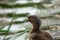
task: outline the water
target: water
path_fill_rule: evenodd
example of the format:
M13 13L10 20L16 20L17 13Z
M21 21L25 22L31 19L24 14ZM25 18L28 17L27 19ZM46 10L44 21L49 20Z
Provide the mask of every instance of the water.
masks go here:
M56 17L50 18L47 16L53 16L53 14L57 14L57 16L60 11L60 7L58 7L54 6L54 8L42 9L38 9L37 6L33 6L35 7L30 7L16 8L11 8L13 9L7 8L2 9L4 8L0 8L0 14L14 13L18 14L25 13L29 13L29 15L36 15L40 17L46 17L48 18L44 19L41 18L42 24L41 26L50 26L51 28L51 26L55 27L59 26L58 29L60 26L60 19L58 17L60 16L58 16L56 20ZM16 32L22 30L24 30L32 28L32 24L28 22L24 22L26 23L18 24L13 24L10 29L11 32ZM13 18L9 18L5 17L6 15L0 18L1 23L0 21L0 24L1 26L9 23L12 19ZM55 30L49 31L51 30L45 30L48 32L52 35L53 38L60 37L60 28L59 30ZM41 2L41 0L37 0L36 2L36 0L30 1L22 0L24 1L20 0L15 2L17 3L21 4L19 3L24 4L31 3L34 2L32 3L37 3ZM27 35L29 34L25 33L21 36L20 36L16 39L15 40L24 40L26 36ZM14 22L17 21L24 21L24 20L28 18L26 17L22 17L20 18L21 17L17 18L18 19L14 20ZM10 37L10 36L13 37L9 40L14 40L14 39L16 36L17 35L19 34L14 34L12 35L7 36ZM8 26L8 24L6 27L1 30L7 30ZM0 36L0 40L3 40L4 36ZM52 3L54 4L53 1Z

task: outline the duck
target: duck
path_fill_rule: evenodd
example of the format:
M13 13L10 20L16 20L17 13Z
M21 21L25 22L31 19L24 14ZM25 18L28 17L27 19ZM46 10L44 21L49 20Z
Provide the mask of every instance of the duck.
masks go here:
M41 31L41 26L42 22L41 21L37 16L33 15L32 15L28 17L28 20L33 26L30 32L29 39L30 40L54 40L51 35L47 32Z

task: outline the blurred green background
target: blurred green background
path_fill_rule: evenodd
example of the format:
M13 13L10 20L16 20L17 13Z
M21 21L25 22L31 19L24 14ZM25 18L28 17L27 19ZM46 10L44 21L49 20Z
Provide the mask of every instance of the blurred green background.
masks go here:
M60 0L0 0L0 40L28 40L29 32L32 27L32 24L28 22L27 23L28 16L32 15L36 15L37 17L41 19L42 23L41 28L42 30L47 32L51 34L51 35L55 40L59 39L57 40L60 40Z

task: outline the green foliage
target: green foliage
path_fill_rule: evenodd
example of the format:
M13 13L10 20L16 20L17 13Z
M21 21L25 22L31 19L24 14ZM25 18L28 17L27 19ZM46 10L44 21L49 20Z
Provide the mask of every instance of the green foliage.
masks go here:
M28 33L29 31L28 29L25 29L25 30L20 30L16 32L11 32L10 29L13 24L21 24L24 23L28 21L26 19L24 21L13 21L16 20L17 18L20 18L20 17L28 17L29 16L29 13L20 13L20 14L17 14L17 13L6 13L6 16L5 16L6 18L12 18L12 20L9 23L1 27L0 27L0 35L2 35L2 36L6 36L4 37L4 40L8 40L13 37L7 37L8 35L18 34L18 35L16 35L16 36L14 39L18 38L19 36L22 36L23 34ZM12 8L35 7L36 6L36 8L40 10L40 9L43 9L46 8L42 5L43 3L51 3L51 0L44 0L44 2L41 2L41 3L26 3L26 4L14 4L14 5L9 5L9 4L0 4L0 6L1 8L6 9L7 8L8 9L8 8L11 8L12 9ZM42 30L49 30L50 29L50 25L49 26L44 26L41 28ZM41 19L46 19L46 18L54 18L53 15L52 16L40 17ZM9 25L7 30L1 30L6 27L7 25ZM0 17L4 17L5 14L0 14ZM9 0L10 2L13 2L17 0ZM32 0L27 0L27 1L32 1ZM27 39L27 35L25 40ZM59 12L58 14L60 14ZM0 0L1 1L1 0ZM22 10L23 11L23 10ZM60 24L59 24L60 25ZM7 38L6 37L7 37Z
M22 13L20 14L15 14L15 18L16 16L17 18L20 17L26 17L30 14L28 13L23 13L25 14ZM12 17L14 14L15 13L9 13L5 16L10 17Z
M9 25L9 23L5 25L4 25L1 27L0 28L1 31L5 26Z
M11 2L18 1L16 0L7 0L5 1ZM0 0L0 1L4 1L5 0Z
M6 30L0 30L0 35L10 35L15 33L9 31L9 32ZM8 32L7 34L5 33Z
M37 5L41 7L43 7L41 3L29 3L27 4L18 4L12 5L4 4L0 4L0 7L5 8L17 8L28 7L35 7L33 6Z
M20 36L21 34L26 32L26 33L30 31L28 30L21 30L17 32L13 32L9 31L9 32L6 30L0 30L0 35L11 35L21 33ZM5 33L8 32L7 34Z
M20 22L18 21L19 22L14 22L12 21L19 17L27 17L28 15L28 13L24 14L19 14L11 13L13 14L9 14L5 15L8 17L12 17L12 20L10 21L11 22L6 25L1 27L0 30L0 35L5 35L4 40L7 40L11 38L12 37L10 37L6 39L6 36L13 34L15 34L19 33L20 34L16 36L18 37L25 33L26 32L28 32L26 30L22 30L14 33L9 31L13 23L17 23L15 24L20 23L24 23L25 20ZM1 30L6 26L9 25L8 29L6 30ZM0 14L3 15L5 14Z
M4 17L2 16L7 15L5 17L13 18L11 17L14 15L16 16L14 18L22 17L26 17L30 14L28 13L22 13L18 14L14 13L9 13L5 14L0 14L0 17Z
M15 24L21 24L27 21L16 21L12 23Z
M24 30L21 32L19 31L18 35L13 39L15 39L22 35L29 32L27 31L29 30Z
M12 19L10 23L9 22L9 26L7 30L7 31L3 40L5 40L5 38L9 32L10 29L12 25L12 23L15 18L15 13L12 17Z
M40 29L45 30L49 30L50 28L50 26L44 26Z

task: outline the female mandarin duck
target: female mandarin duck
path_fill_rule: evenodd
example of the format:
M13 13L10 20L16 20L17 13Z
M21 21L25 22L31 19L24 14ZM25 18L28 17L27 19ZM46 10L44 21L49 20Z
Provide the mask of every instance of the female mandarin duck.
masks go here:
M29 22L31 22L33 26L32 31L31 30L29 40L53 40L53 39L50 34L46 32L42 32L40 28L39 27L41 26L41 22L40 18L39 20L37 16L33 15L34 16L29 16L28 18Z

